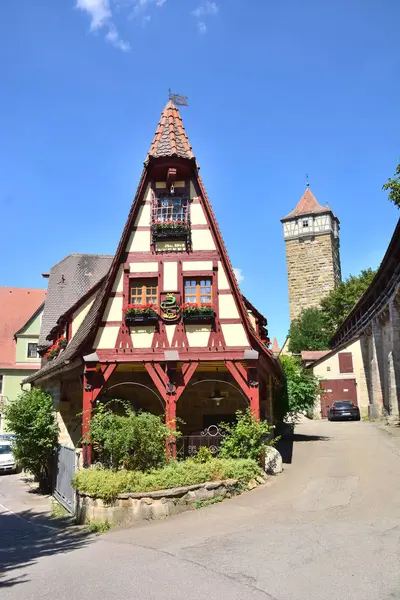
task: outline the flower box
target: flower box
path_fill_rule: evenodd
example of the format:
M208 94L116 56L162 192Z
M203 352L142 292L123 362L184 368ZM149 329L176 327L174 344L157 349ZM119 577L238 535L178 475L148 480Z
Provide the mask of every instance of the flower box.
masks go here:
M203 303L203 304L186 303L182 307L182 314L184 322L193 323L210 323L214 321L215 315L212 305Z
M158 222L154 223L152 227L153 237L157 239L164 238L179 238L187 236L189 229L188 224L182 221L167 221L163 222Z
M158 317L157 313L154 313L150 314L136 314L126 315L125 318L126 325L144 324L148 323L149 324L156 323L158 319Z
M158 318L158 315L153 304L149 303L150 304L142 305L132 304L128 305L126 309L124 309L125 315L125 321L127 325L144 324L151 324L157 322Z

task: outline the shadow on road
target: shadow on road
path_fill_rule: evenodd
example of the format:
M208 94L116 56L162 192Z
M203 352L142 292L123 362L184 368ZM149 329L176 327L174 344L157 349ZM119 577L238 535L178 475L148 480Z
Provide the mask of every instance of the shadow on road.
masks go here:
M86 530L58 528L54 526L54 520L47 518L47 525L45 525L43 515L28 510L16 514L8 513L0 513L0 588L11 587L17 584L27 582L27 575L23 573L13 575L12 571L26 567L33 564L42 557L62 553L66 553L86 545L93 539Z
M293 448L295 443L302 442L328 441L330 438L325 436L311 435L299 434L295 433L291 433L284 436L276 443L276 448L280 453L282 455L282 459L285 464L291 464L293 459Z

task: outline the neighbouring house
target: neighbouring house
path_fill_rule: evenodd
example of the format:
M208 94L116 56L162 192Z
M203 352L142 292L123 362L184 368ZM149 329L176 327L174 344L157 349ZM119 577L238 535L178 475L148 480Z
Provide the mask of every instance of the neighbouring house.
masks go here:
M67 268L70 256L51 270L40 341L43 365L39 372L25 380L52 393L60 427L60 443L77 448L88 434L92 412L97 402L118 398L129 401L134 407L165 416L165 420L173 428L178 418L182 432L179 451L188 455L208 435L218 442L218 423L233 420L236 411L249 406L257 417L273 421L274 403L283 375L279 362L268 348L267 320L241 293L179 112L175 104L170 101L163 111L146 159L140 181L115 256L92 258L95 264L86 270L77 264L89 257L77 259L76 270ZM85 442L83 455L85 467L92 462L92 447ZM81 291L74 278L91 282ZM173 444L170 450L174 455L177 450Z
M327 418L328 407L335 401L342 400L350 400L359 406L361 415L365 417L368 413L368 396L361 352L360 342L356 339L337 350L325 351L305 351L301 353L302 362L307 368L312 369L313 373L320 381L321 393L314 408L314 418Z
M40 367L40 360L37 350L41 320L46 293L45 289L35 289L0 287L0 425L0 433L4 430L5 425L3 415L4 408L7 402L14 401L21 391L21 383L31 371L37 371Z

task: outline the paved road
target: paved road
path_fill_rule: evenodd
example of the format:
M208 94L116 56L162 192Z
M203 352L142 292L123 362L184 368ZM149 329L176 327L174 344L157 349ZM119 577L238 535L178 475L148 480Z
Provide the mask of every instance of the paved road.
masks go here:
M71 534L43 527L44 518L24 511L17 500L18 517L6 511L4 507L13 507L13 490L18 483L7 477L0 479L0 566L3 560L3 575L0 579L1 600L69 600L74 597L89 600L159 600L172 599L243 600L387 600L400 599L400 439L391 436L368 423L344 423L310 422L299 426L293 449L292 463L287 466L284 473L265 486L221 504L127 530L116 530L97 538L78 533Z

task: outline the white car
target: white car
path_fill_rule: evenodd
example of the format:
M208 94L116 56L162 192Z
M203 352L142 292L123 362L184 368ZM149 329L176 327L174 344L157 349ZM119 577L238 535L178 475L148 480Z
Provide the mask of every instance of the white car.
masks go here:
M4 473L6 472L10 473L16 471L16 464L15 459L12 452L12 447L10 441L0 439L0 473Z

